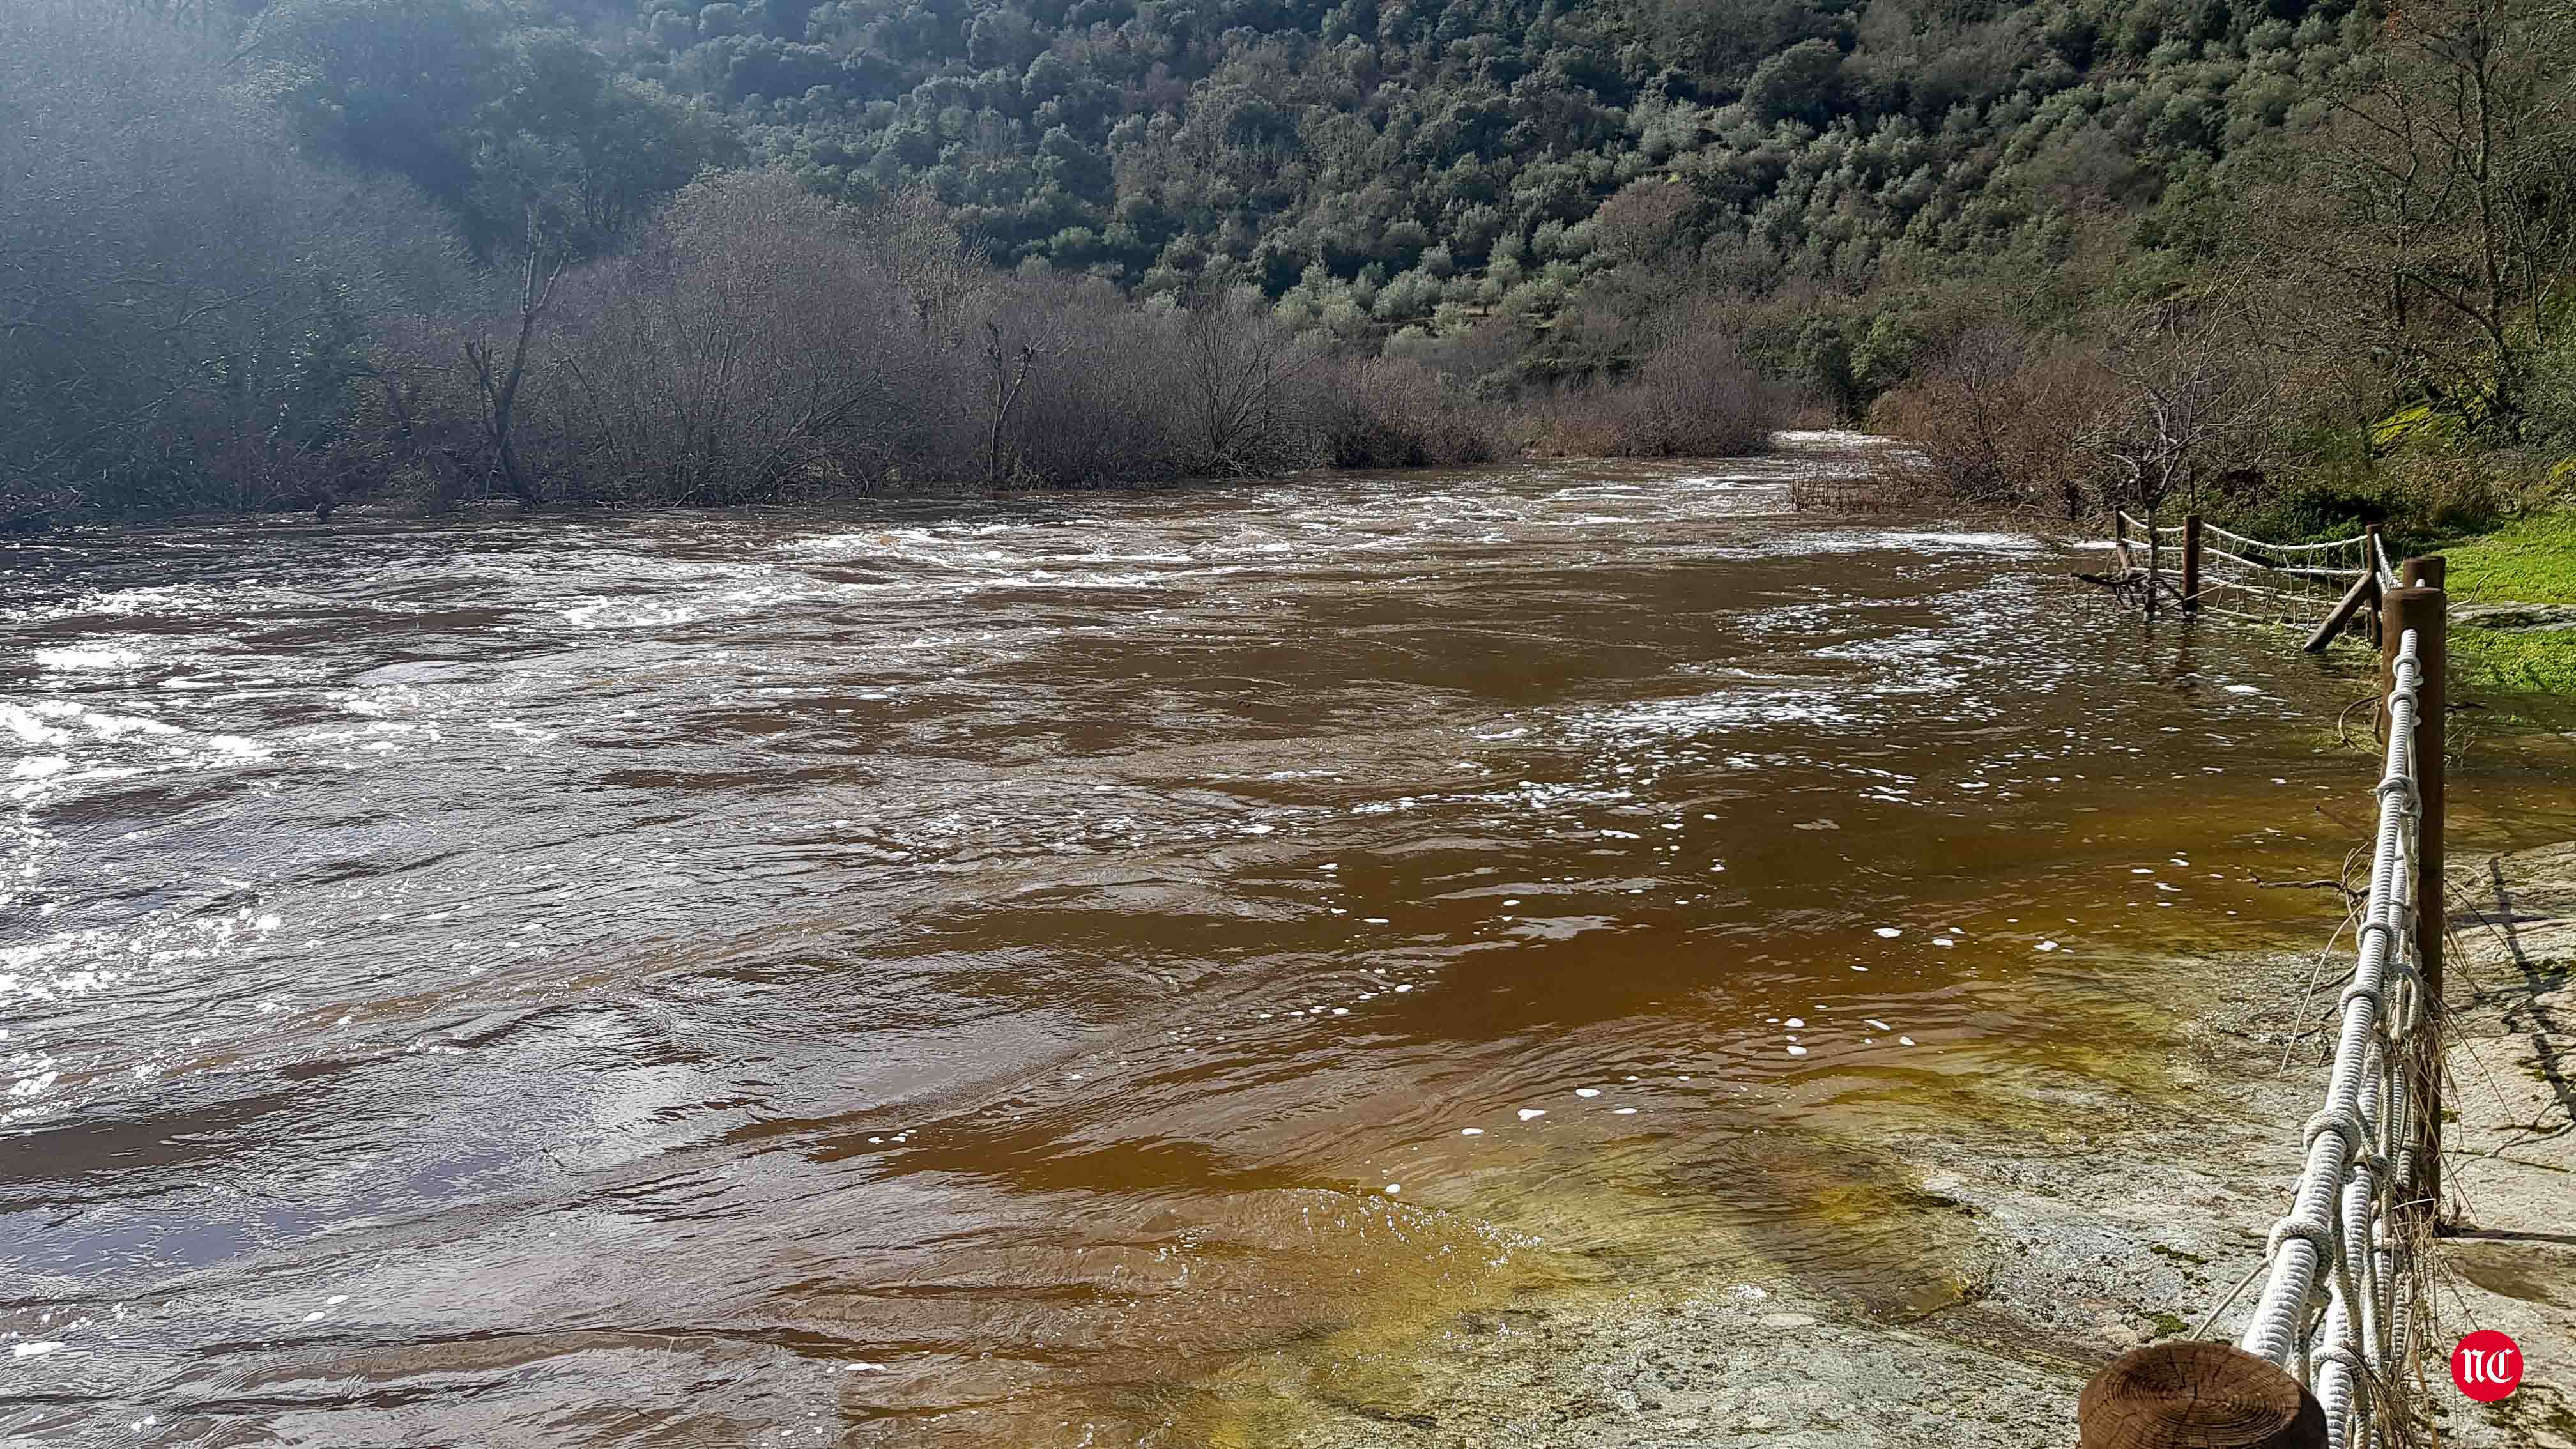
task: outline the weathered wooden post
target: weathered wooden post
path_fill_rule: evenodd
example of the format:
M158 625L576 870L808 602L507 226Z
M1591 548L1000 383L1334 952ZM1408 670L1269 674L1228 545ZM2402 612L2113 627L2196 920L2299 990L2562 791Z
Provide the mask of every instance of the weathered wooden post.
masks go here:
M2182 610L2188 617L2198 614L2202 556L2202 516L2196 512L2186 513L2184 524L2184 550L2182 566Z
M2147 573L2144 599L2146 617L2152 620L2158 615L2160 602L2158 596L2161 585L2161 558L2160 537L2157 527L2158 512L2151 506L2147 512L2144 526L2147 563Z
M2269 1362L2230 1345L2204 1340L2161 1341L2129 1352L2097 1373L2081 1393L2078 1410L2080 1449L2322 1449L2329 1443L2323 1407L2298 1380Z
M2323 622L2311 634L2302 646L2307 653L2323 653L2335 638L2357 615L2368 620L2367 629L2374 641L2381 635L2378 625L2382 594L2377 573L2374 566L2354 583Z
M2426 1133L2415 1154L2416 1180L2408 1196L2437 1219L2440 1206L2441 1069L2445 996L2443 954L2447 920L2445 857L2447 607L2445 591L2446 559L2432 556L2405 561L2400 570L2405 586L2388 592L2382 612L2382 672L2383 698L2405 631L2416 632L2419 673L2414 759L2419 810L2415 856L2415 954L2424 989L2422 1040L2427 1058L2417 1076L2417 1118Z
M2381 525L2374 523L2365 525L2365 574L2371 584L2366 629L2368 641L2375 648L2379 646L2381 639L2380 605L2383 586L2378 566L2383 553Z

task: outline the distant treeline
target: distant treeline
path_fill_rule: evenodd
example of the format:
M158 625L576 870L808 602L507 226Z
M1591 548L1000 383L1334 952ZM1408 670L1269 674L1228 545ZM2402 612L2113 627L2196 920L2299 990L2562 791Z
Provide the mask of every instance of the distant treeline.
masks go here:
M1786 412L1782 390L1757 381L1703 312L1679 311L1635 335L1625 366L1506 396L1472 394L1421 361L1347 354L1283 321L1258 290L1211 283L1178 296L1131 297L1098 278L996 271L962 242L944 207L915 193L862 209L824 199L789 174L704 167L684 183L487 140L458 184L484 225L383 169L370 176L308 157L219 46L168 21L82 0L20 0L0 14L0 520L315 506L359 498L753 502L944 482L1050 487L1279 471L1308 465L1405 466L1476 461L1530 449L1662 454L1754 451ZM614 117L632 95L600 73L564 86ZM683 131L647 97L625 119ZM514 229L491 223L500 194L518 205Z

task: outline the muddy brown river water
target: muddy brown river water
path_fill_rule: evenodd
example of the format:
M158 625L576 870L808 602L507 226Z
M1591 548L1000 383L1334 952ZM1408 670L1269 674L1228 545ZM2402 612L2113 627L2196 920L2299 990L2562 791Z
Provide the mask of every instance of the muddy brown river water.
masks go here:
M2147 948L2317 944L2318 899L2252 882L2331 875L2362 830L2369 766L2331 733L2357 678L2257 630L2144 631L2075 593L2059 546L1995 527L1791 516L1781 483L1851 444L1812 436L1773 460L1322 478L1196 493L899 503L739 515L681 513L143 530L0 555L0 1441L97 1444L1193 1444L1265 1442L1332 1362L1402 1374L1405 1343L1460 1310L1606 1281L1800 1281L1882 1316L1937 1307L1949 1285L1914 1252L1904 1190L1836 1145L1845 1123L1915 1110L1976 1119L1982 1094L2037 1069L2122 1072L2114 1024L2150 994L2128 964ZM2459 827L2536 841L2576 835L2565 779L2551 775L2511 818Z

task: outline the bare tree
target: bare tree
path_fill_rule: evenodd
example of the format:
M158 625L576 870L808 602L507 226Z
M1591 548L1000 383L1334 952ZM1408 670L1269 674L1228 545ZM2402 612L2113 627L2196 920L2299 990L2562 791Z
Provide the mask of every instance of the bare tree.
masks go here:
M2352 405L2370 408L2392 399L2417 398L2511 442L2521 439L2536 365L2569 336L2568 289L2576 283L2576 16L2567 6L2520 0L2417 0L2390 14L2381 43L2359 60L2359 79L2339 96L2330 123L2293 155L2255 213L2259 316L2269 332L2306 351L2345 359L2330 383Z
M523 262L515 328L506 359L488 334L466 340L463 347L483 401L482 419L485 436L504 479L525 510L533 510L539 502L537 487L520 460L515 434L518 397L527 372L532 342L545 318L570 259L567 251L548 248L535 234L534 226Z
M1882 398L1873 416L1879 427L1911 445L1911 456L1893 451L1880 462L1880 487L1893 497L1929 491L1956 501L1991 507L2061 505L2068 519L2079 517L2091 505L2100 459L2086 447L2084 436L2115 385L2098 352L1999 324L1969 331L1945 358L1907 387Z
M1310 430L1301 412L1302 390L1296 385L1314 364L1314 354L1294 332L1273 318L1257 289L1201 290L1180 313L1177 384L1191 427L1196 469L1209 472L1260 473L1303 459Z
M2244 464L2272 417L2274 394L2231 317L2161 311L2139 318L2103 357L2112 385L2076 439L2079 447L2102 464L2098 483L2106 508L2132 510L2154 533L2169 503L2199 504L2204 480ZM2156 552L2148 550L2146 610L2155 614L2161 582Z
M948 351L917 336L894 274L838 209L783 175L744 172L692 182L618 257L582 272L561 306L558 364L537 395L538 424L569 470L594 494L622 493L692 503L737 503L869 479L883 468L926 398L954 391L923 375L925 362Z
M1014 347L1006 341L1001 323L988 319L982 355L990 380L985 476L988 485L998 486L1003 480L1004 435L1013 409L1028 385L1031 370L1041 351L1036 343L1022 340Z

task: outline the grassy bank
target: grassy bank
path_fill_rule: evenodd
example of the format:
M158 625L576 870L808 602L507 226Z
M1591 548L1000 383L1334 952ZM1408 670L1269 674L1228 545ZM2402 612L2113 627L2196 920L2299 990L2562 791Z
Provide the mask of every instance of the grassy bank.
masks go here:
M2446 543L2441 550L2448 560L2448 583L2453 598L2464 604L2509 603L2576 605L2576 511L2559 511L2518 520L2487 534ZM2471 682L2506 691L2576 695L2576 629L2507 630L2463 626L2452 631L2451 648L2456 668Z
M2451 593L2468 603L2507 601L2540 604L2576 604L2576 511L2559 511L2517 520L2489 533L2448 543L2440 550L2447 556Z

